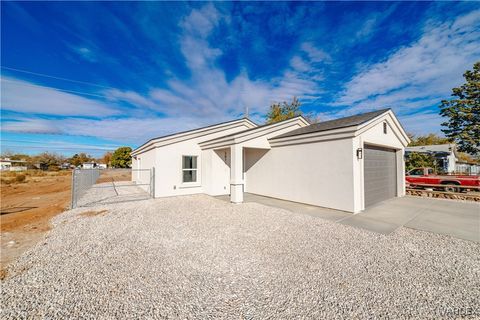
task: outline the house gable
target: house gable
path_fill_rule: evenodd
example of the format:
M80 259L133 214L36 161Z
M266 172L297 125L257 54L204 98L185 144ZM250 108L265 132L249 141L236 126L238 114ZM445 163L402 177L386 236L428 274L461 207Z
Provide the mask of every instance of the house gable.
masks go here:
M286 134L271 138L269 141L272 146L282 146L303 143L311 143L315 142L353 138L366 132L379 123L387 122L389 126L403 146L409 145L410 140L394 114L390 109L386 109L373 113L369 113L335 120L337 125L331 125L331 122L325 126L320 126L320 123L311 128L308 127L295 130Z
M283 134L289 131L295 130L299 128L308 126L309 124L307 120L300 116L294 118L271 124L260 126L226 136L202 142L199 144L202 149L216 149L229 146L235 144L244 144L250 147L271 148L268 142L268 138Z
M199 138L224 131L229 132L226 134L230 134L232 129L236 129L239 131L243 131L259 126L247 118L243 118L210 126L182 132L165 136L152 139L148 141L139 147L132 151L132 155L135 156L153 149L164 146L189 140Z
M410 140L395 116L393 112L391 110L365 123L358 127L355 133L355 136L362 136L362 140L366 143L382 146L383 145L387 145L392 146L393 141L397 141L394 145L399 149L407 146ZM385 123L386 129L384 126Z

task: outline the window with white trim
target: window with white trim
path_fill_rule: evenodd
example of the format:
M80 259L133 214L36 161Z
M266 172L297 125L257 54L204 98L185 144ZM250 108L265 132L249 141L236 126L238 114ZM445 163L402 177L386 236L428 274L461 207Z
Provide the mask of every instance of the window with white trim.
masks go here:
M197 182L197 170L198 172L197 163L197 156L182 156L182 182L184 183L188 183Z

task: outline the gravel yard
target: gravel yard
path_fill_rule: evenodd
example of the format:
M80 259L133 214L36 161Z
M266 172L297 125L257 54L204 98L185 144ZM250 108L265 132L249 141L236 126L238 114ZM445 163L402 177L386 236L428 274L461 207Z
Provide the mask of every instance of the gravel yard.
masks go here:
M1 319L32 318L225 318L229 319L310 318L344 319L359 318L433 318L474 313L479 317L478 302L480 298L480 244L439 235L402 228L387 236L349 227L313 217L253 203L235 205L203 195L190 196L108 204L68 211L53 219L54 227L42 242L22 256L9 270L10 276L2 282Z

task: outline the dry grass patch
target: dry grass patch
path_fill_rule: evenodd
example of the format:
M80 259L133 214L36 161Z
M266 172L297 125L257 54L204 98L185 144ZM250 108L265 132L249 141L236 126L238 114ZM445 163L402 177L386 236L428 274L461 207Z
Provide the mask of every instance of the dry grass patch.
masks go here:
M60 181L66 176L70 176L71 172L70 170L56 171L29 170L28 170L24 171L4 171L0 173L0 179L2 187L5 187L10 185L15 184L38 182L42 181L42 179L55 178Z

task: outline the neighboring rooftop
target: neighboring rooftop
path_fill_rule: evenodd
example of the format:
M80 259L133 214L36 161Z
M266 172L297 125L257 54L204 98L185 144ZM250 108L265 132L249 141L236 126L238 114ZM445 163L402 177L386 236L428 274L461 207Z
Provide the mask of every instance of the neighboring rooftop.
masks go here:
M445 153L449 153L452 151L456 152L456 145L454 144L441 144L439 145L434 145L418 146L406 147L405 150L407 152L431 153L438 153L440 152Z
M24 160L16 160L8 158L1 158L0 161L5 162L10 162L21 163L25 163L28 161Z
M337 119L318 123L294 130L284 134L275 137L275 138L280 138L293 136L336 129L348 127L355 126L362 124L369 121L390 110L389 107L388 109L384 109L370 112L347 117Z

